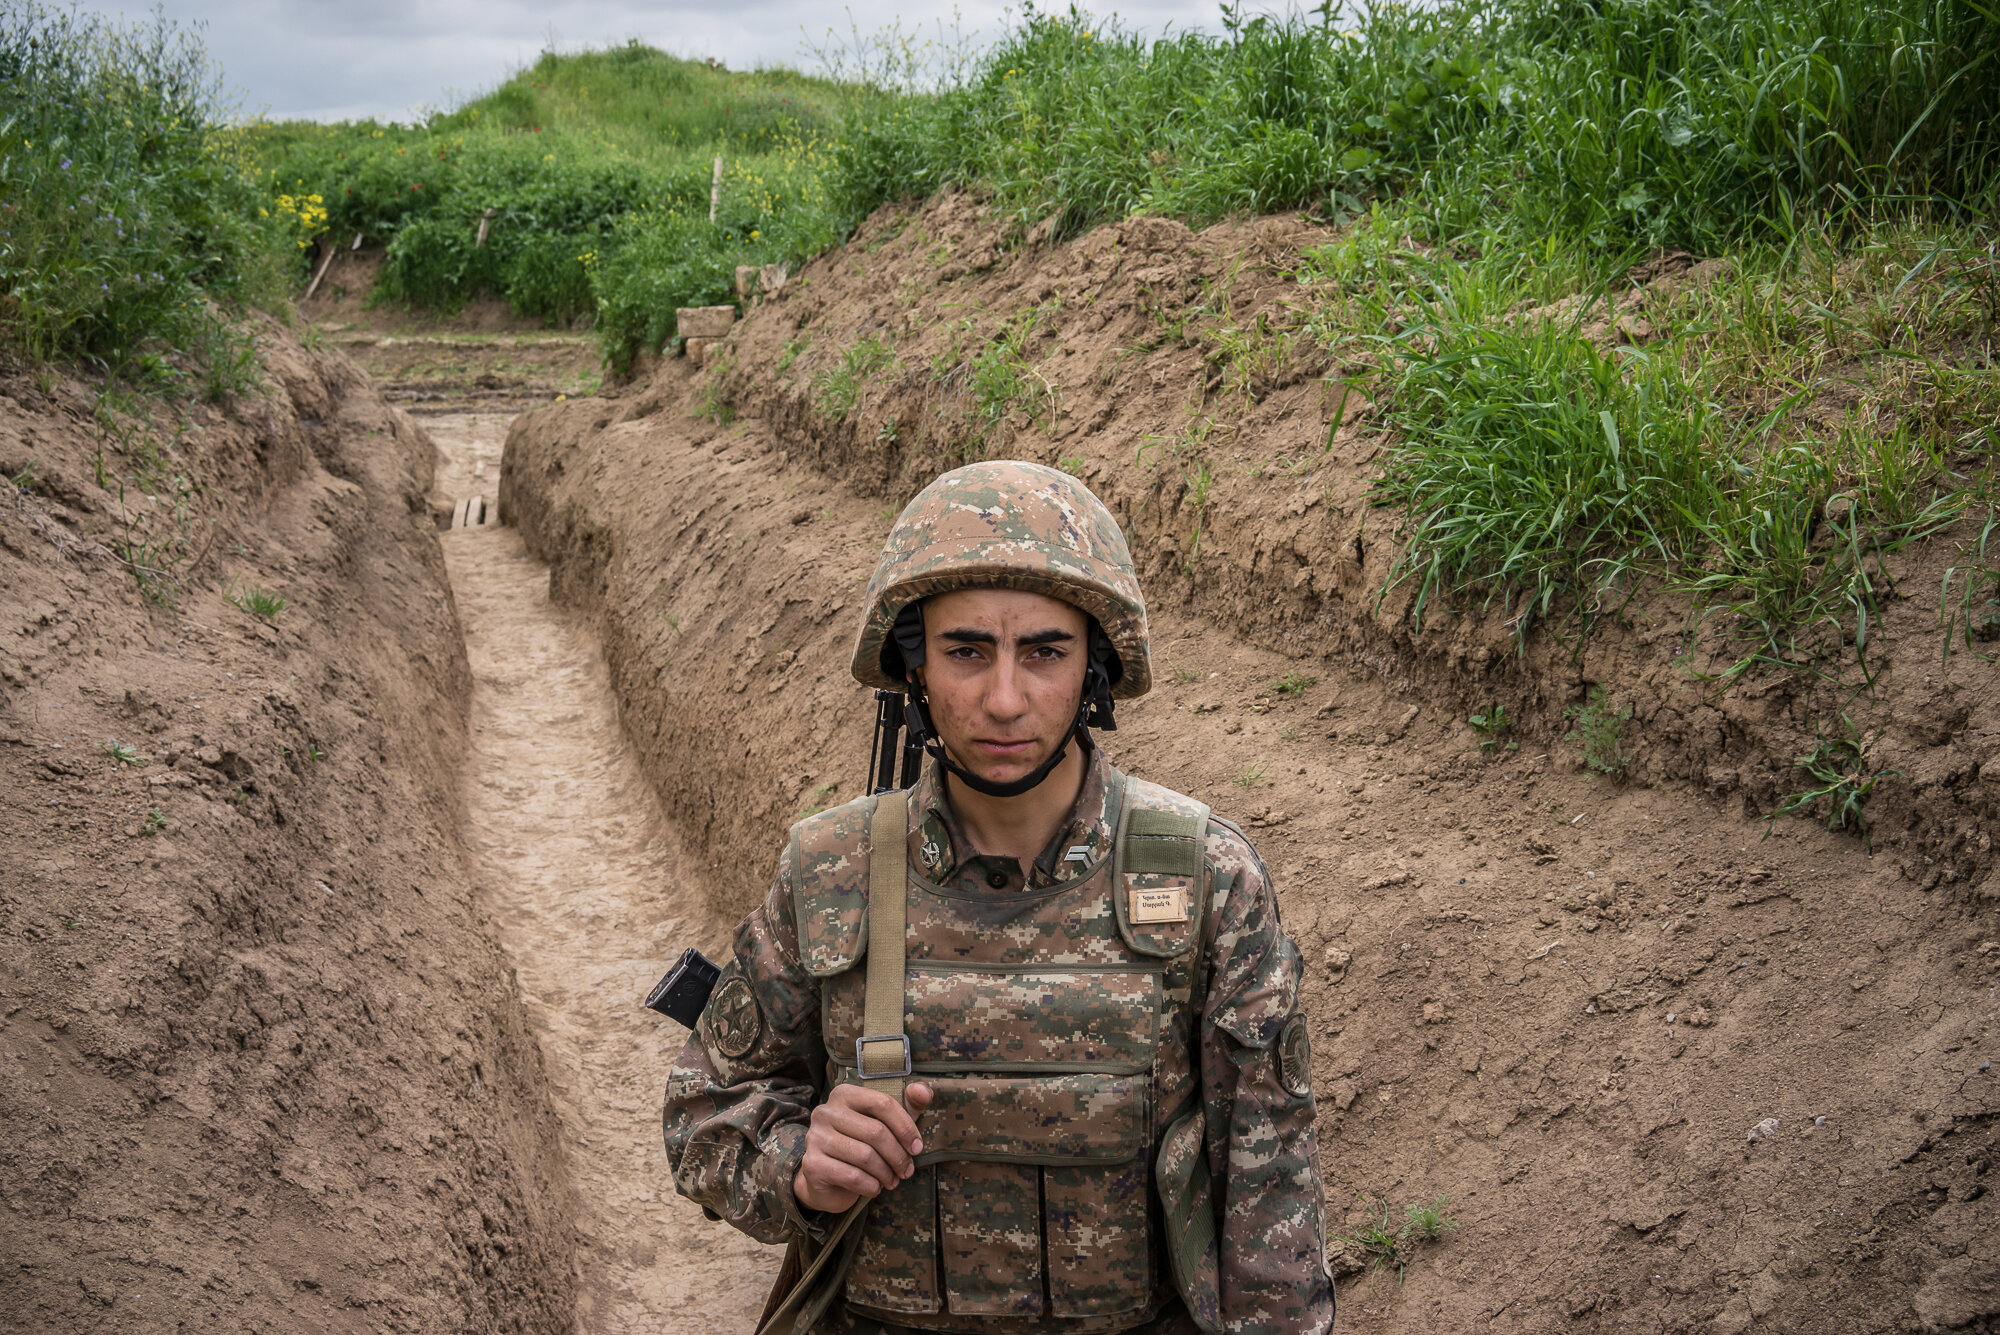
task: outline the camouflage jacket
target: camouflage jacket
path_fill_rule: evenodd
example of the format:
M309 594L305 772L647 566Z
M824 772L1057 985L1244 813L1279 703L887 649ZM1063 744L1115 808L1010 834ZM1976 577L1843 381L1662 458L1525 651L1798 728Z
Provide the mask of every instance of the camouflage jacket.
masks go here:
M1227 821L1208 821L1203 862L1207 886L1198 1016L1189 1025L1200 1133L1193 1150L1206 1160L1218 1238L1213 1286L1221 1310L1202 1314L1225 1331L1254 1335L1326 1331L1333 1320L1304 1017L1298 1013L1299 956L1280 924L1268 875L1247 838ZM827 985L803 960L796 890L812 870L795 865L796 839L767 898L737 929L732 957L670 1077L663 1111L666 1143L678 1190L736 1227L766 1242L823 1237L827 1221L793 1201L791 1183L802 1158L810 1110L840 1074L825 1044ZM1123 778L1095 751L1068 824L1031 865L976 853L945 800L934 763L911 792L907 861L914 874L965 898L996 901L1059 887L1102 859L1115 837ZM1116 1320L1071 1325L1074 1329L1121 1330Z

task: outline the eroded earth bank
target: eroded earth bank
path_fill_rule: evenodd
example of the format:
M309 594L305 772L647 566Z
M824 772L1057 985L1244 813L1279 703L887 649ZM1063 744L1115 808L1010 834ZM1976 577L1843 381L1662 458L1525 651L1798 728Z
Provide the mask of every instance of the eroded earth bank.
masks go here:
M745 911L766 883L787 821L860 792L870 707L845 671L862 586L895 511L932 475L978 453L1037 459L1083 476L1129 528L1153 605L1157 691L1128 709L1107 745L1123 767L1196 794L1252 829L1277 877L1286 921L1313 965L1307 987L1332 1231L1353 1240L1386 1209L1447 1197L1458 1227L1397 1271L1368 1267L1363 1247L1335 1246L1345 1330L1861 1331L1982 1327L2000 1310L2000 1219L1986 1186L2000 1092L1992 1066L1997 954L1990 833L2000 760L1991 666L1965 653L1938 665L1934 590L1962 532L1919 551L1882 628L1898 666L1868 702L1887 780L1873 798L1874 846L1792 817L1767 824L1817 723L1798 687L1707 689L1680 668L1671 612L1609 628L1583 654L1535 641L1519 656L1504 623L1469 612L1421 640L1376 605L1394 526L1363 502L1379 437L1364 398L1329 395L1317 369L1281 366L1232 410L1200 345L1159 336L1159 319L1238 281L1227 318L1240 330L1284 298L1283 258L1325 234L1295 217L1193 233L1161 219L1137 219L1058 245L1008 234L967 198L947 195L919 208L885 211L749 315L697 371L684 358L646 367L628 386L523 414L507 438L500 515L552 569L551 589L599 633L625 730L680 839L683 866L724 918ZM1630 704L1622 782L1586 769L1562 719L1595 686ZM1049 392L984 416L979 382L1001 343ZM1203 475L1163 448L1189 431L1190 401L1225 421ZM1484 750L1468 716L1508 701L1517 745Z
M457 330L372 320L357 302L365 261L316 312L329 352L265 330L266 385L227 404L147 408L58 377L0 376L0 1057L0 1327L25 1330L688 1331L746 1329L776 1258L700 1219L666 1181L656 1106L677 1027L637 1008L643 988L684 944L716 953L767 881L789 820L859 792L871 709L845 672L861 587L896 509L934 474L978 453L1035 458L1083 476L1129 528L1153 605L1158 688L1105 741L1120 765L1204 798L1252 829L1304 950L1343 1330L1853 1331L1990 1328L2000 1308L1992 1049L2000 950L1991 836L2000 764L1992 666L1973 653L1937 656L1938 579L1971 536L1957 529L1905 554L1876 629L1891 671L1851 707L1875 744L1874 844L1771 813L1828 712L1798 683L1697 684L1677 609L1642 609L1575 652L1466 609L1420 638L1376 595L1394 552L1392 521L1364 503L1382 433L1365 395L1329 392L1329 368L1276 360L1240 384L1186 321L1248 331L1284 304L1286 260L1326 231L1294 216L1202 232L1141 218L1060 243L1008 233L963 195L877 216L743 320L700 371L674 359L597 395L589 342L481 319ZM1440 1197L1457 1226L1396 1269L1370 1268L1363 1228ZM1564 717L1600 692L1624 704L1621 781L1587 770ZM1701 269L1682 265L1619 299L1660 323ZM476 494L501 524L439 531ZM1516 728L1487 739L1466 722L1499 702Z
M266 384L225 407L105 397L101 386L19 373L0 380L0 616L0 1169L0 1326L14 1330L563 1331L573 1323L577 1237L558 1112L508 960L493 940L459 830L471 676L427 494L433 475L433 442L341 354L309 352L274 321L261 330Z

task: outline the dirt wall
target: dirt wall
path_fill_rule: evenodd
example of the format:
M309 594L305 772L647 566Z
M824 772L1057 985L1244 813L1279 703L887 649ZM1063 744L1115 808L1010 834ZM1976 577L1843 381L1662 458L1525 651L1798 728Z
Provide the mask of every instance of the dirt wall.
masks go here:
M465 740L466 659L424 495L432 470L430 442L339 354L310 354L275 321L260 329L266 382L227 407L100 396L103 386L18 370L1 377L0 524L0 1127L0 1329L567 1331L574 1241L552 1114L510 971L480 921L457 842L456 783ZM224 594L282 596L276 615L255 617ZM163 574L149 600L123 557Z
M783 451L859 492L898 506L937 473L977 456L1033 458L1081 475L1127 527L1152 599L1223 624L1255 644L1309 664L1348 663L1471 711L1503 703L1517 732L1575 762L1566 715L1597 690L1632 713L1621 747L1631 781L1689 783L1757 816L1808 785L1792 762L1847 718L1874 739L1870 763L1896 773L1871 799L1877 838L1915 877L1993 902L2000 880L1986 888L2000 774L1979 778L1982 763L2000 764L2000 698L1989 663L1965 651L1940 664L1939 582L1978 534L1978 519L1876 568L1881 605L1869 628L1882 675L1865 691L1851 662L1814 671L1750 673L1733 686L1710 680L1748 650L1713 617L1691 631L1685 600L1645 593L1589 636L1536 634L1520 652L1505 614L1462 599L1414 635L1406 618L1410 586L1380 597L1397 552L1396 517L1368 500L1388 436L1365 392L1372 367L1330 364L1307 337L1283 350L1272 330L1296 327L1309 300L1294 276L1301 252L1336 239L1335 231L1289 214L1192 231L1170 219L1138 217L1059 245L1011 232L968 195L947 192L921 205L879 210L844 248L822 254L716 351L697 406L768 423ZM1624 308L1667 333L1675 290L1715 268L1638 267ZM827 410L828 372L870 337L894 350L844 413ZM982 416L980 392L1011 368L988 354L996 337L1013 340L1026 383L1001 417Z
M1632 779L1614 783L1555 741L1561 706L1588 677L1546 650L1516 660L1491 624L1414 641L1367 607L1387 554L1358 524L1367 446L1337 431L1333 477L1229 471L1208 498L1197 561L1185 481L1133 461L1162 383L1202 374L1182 350L1124 375L1115 340L1140 295L1110 284L1064 296L1080 324L1036 349L1035 366L1074 395L1052 438L1025 416L986 447L1074 468L1128 524L1155 609L1156 692L1126 706L1106 744L1121 766L1201 797L1247 825L1276 876L1285 920L1305 952L1325 1181L1334 1231L1350 1239L1409 1204L1446 1196L1460 1227L1400 1270L1371 1268L1365 1247L1336 1247L1344 1330L1671 1331L1958 1329L2000 1316L2000 1220L1985 1178L1999 1141L1993 911L1979 893L1990 799L1975 767L1926 771L1885 805L1877 852L1803 822L1760 823L1743 771L1775 778L1796 724L1776 705L1742 704L1763 732L1717 732L1737 779L1682 781L1702 703L1651 672L1644 630L1626 629L1584 666L1614 683L1646 721ZM871 705L845 671L862 587L898 504L951 456L930 429L964 415L921 355L952 321L1046 299L1032 284L1005 301L997 289L1038 269L1198 273L1203 246L1299 243L1300 223L1280 219L1198 237L1146 219L1053 250L1004 251L991 224L948 197L907 218L884 215L740 326L717 372L670 361L610 396L535 409L516 421L502 466L501 513L551 567L552 594L596 622L629 733L719 908L741 912L764 889L788 820L859 792ZM823 414L800 344L838 349L890 327L908 373L867 387L847 417ZM1990 737L1990 681L1967 679L1955 725L1918 736L1928 697L1900 697L1918 764L1947 762ZM1483 750L1465 715L1499 686L1540 700L1513 749ZM1325 439L1317 401L1274 385L1250 440ZM1113 362L1109 381L1094 380L1093 348ZM923 223L913 259L894 250Z

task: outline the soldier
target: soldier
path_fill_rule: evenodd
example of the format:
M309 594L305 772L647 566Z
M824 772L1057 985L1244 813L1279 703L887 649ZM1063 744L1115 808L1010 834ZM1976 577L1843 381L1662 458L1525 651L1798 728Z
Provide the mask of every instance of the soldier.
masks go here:
M795 824L768 897L736 930L733 952L666 1087L664 1133L678 1191L754 1238L794 1244L762 1327L772 1335L938 1331L1306 1335L1333 1323L1299 956L1280 923L1269 875L1243 832L1194 800L1115 770L1088 730L1113 728L1113 699L1140 697L1151 685L1146 612L1127 544L1112 514L1076 479L1033 463L982 462L944 474L902 511L871 581L851 670L865 684L902 690L929 757L913 789L858 799Z

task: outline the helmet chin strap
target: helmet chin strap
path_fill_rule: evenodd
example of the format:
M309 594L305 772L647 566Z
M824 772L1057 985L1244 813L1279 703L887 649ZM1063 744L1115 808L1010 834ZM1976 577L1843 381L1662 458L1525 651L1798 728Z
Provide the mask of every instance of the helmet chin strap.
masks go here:
M1021 795L1043 783L1066 756L1070 741L1080 738L1088 745L1088 729L1116 730L1111 690L1123 673L1114 648L1093 617L1087 633L1087 665L1075 719L1050 757L1027 775L1007 783L995 783L971 772L949 758L931 716L924 688L910 671L924 662L924 630L920 603L911 603L900 611L892 630L892 640L900 655L906 681L905 724L908 730L949 774L981 794L1005 799Z
M951 759L936 732L922 687L913 681L906 695L905 706L906 725L912 735L920 738L923 746L949 774L975 791L991 797L1008 798L1022 795L1043 783L1064 760L1071 740L1086 735L1093 694L1087 682L1073 723L1060 744L1045 761L1028 774L1010 782L996 783L971 772Z

